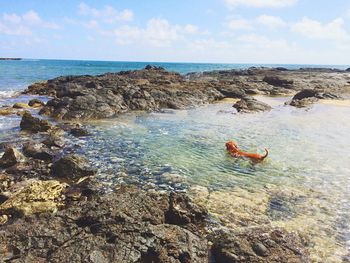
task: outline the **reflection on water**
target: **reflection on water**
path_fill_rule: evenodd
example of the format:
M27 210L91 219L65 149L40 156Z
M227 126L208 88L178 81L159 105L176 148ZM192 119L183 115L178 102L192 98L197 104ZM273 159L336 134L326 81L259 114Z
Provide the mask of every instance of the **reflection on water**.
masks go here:
M350 107L332 105L318 104L306 111L283 106L284 98L261 98L275 107L271 112L246 115L236 114L229 103L215 104L191 110L148 114L144 113L126 115L120 118L91 125L94 135L78 142L81 146L81 151L86 153L101 169L101 177L112 184L126 182L139 184L146 188L158 188L168 190L184 190L198 186L210 193L203 202L207 204L210 211L224 224L237 226L246 221L251 221L257 224L270 223L311 236L310 243L313 261L337 261L347 254L344 244L349 240L349 211L350 137ZM262 152L265 147L269 149L269 158L263 163L253 165L247 160L231 158L225 151L224 143L231 139L235 140L242 149L252 152ZM117 170L119 176L115 176Z

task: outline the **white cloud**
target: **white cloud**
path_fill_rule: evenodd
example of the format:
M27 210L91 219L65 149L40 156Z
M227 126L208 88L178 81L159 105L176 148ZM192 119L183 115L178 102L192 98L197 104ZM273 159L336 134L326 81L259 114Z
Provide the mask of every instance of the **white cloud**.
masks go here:
M119 11L108 5L101 9L99 9L93 8L83 2L79 4L79 14L94 17L92 18L98 19L106 23L110 23L110 24L122 21L132 21L134 16L133 12L131 10L125 9L121 11Z
M253 22L245 19L237 18L239 19L232 19L227 22L227 27L232 30L249 30L253 29L252 23Z
M33 34L32 32L35 27L39 27L51 29L58 29L61 27L57 24L52 22L48 22L41 19L37 12L31 10L22 15L14 14L16 13L10 14L4 13L2 16L2 20L0 20L0 32L4 34L9 35L28 36Z
M274 50L283 49L289 49L293 47L285 40L283 39L271 39L264 36L253 34L249 34L247 35L243 35L237 38L237 40L243 43L248 47L258 48L262 48Z
M287 26L287 24L284 20L279 17L267 15L262 15L256 18L256 22L261 25L263 25L271 29L273 29Z
M35 11L31 10L29 11L22 16L22 18L23 22L35 25L35 24L39 24L43 22L39 16Z
M234 8L240 6L252 7L259 8L269 7L274 8L278 8L291 6L297 3L299 1L297 0L225 0L226 3L229 7Z
M190 24L188 24L184 27L184 31L189 34L193 34L198 32L198 27L194 25Z
M111 37L115 38L115 43L123 45L128 44L139 43L143 43L155 47L168 47L172 45L175 41L185 40L187 35L193 35L199 33L199 30L197 26L189 24L183 26L175 24L171 24L168 20L161 18L151 18L146 24L144 28L135 26L125 25L119 27L113 30L104 30L98 29L97 32L105 36Z
M349 40L350 36L344 27L344 20L341 18L337 18L330 22L326 24L322 24L321 22L304 17L302 20L296 23L291 27L292 31L299 33L310 39L321 39L339 41Z
M3 15L3 19L6 23L7 22L14 24L18 24L20 23L22 19L21 16L20 16L16 14L10 14L4 13Z
M28 36L32 35L32 31L28 28L21 25L11 26L9 26L5 24L0 22L0 33L7 35L22 36Z

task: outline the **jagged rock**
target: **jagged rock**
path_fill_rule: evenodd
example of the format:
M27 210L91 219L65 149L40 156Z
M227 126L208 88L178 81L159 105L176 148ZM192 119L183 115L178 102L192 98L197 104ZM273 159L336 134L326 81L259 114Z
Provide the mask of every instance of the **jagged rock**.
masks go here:
M45 103L38 99L31 99L28 103L29 106L35 108L39 108L44 106L45 104Z
M165 215L169 206L169 195L151 194L130 187L121 189L114 193L86 201L73 202L70 206L57 212L56 214L48 213L21 218L1 229L0 242L2 248L15 248L16 253L5 253L11 256L16 255L16 260L26 262L109 262L118 262L122 263L139 262L179 263L183 262L204 263L208 262L208 247L206 237L195 234L201 231L202 220L198 226L193 225L195 232L188 229L186 224L180 226L167 223ZM192 214L189 209L185 214Z
M15 165L25 160L25 157L16 149L12 147L8 147L0 160L0 167L3 168L7 168Z
M70 154L63 157L52 165L52 172L53 176L61 178L65 178L69 179L74 180L78 179L82 177L94 175L97 172L93 169L92 169L88 160L82 156L74 154Z
M48 121L39 119L40 118L33 117L29 111L25 111L20 124L21 130L33 132L34 133L39 132L43 132L47 131L52 128Z
M238 262L255 263L269 263L273 262L277 263L298 262L302 263L309 262L309 256L303 240L295 234L286 232L280 229L262 228L247 229L237 233L225 233L216 237L213 247L213 251L214 257L217 263L234 263Z
M50 212L56 212L58 208L64 204L59 200L62 195L63 190L67 187L67 184L61 183L57 181L53 180L46 181L32 180L27 180L13 185L8 191L7 195L8 199L0 205L0 214L10 214L8 215L18 214L27 216L33 214L37 213Z
M263 79L263 81L273 86L287 88L291 88L294 82L295 81L291 80L281 79L280 77L276 76L265 76Z
M252 97L248 96L243 97L240 101L236 102L233 106L238 112L243 113L260 112L264 111L268 111L272 109L268 104L261 102Z
M53 152L44 144L42 143L32 142L28 142L23 145L23 152L25 156L30 157L37 159L48 161L49 161L53 160L54 156Z

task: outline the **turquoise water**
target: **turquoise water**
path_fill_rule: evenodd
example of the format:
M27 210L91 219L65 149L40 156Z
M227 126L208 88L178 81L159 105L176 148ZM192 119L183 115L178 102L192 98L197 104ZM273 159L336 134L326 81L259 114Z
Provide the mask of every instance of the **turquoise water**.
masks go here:
M200 63L171 63L149 62L120 62L98 61L61 60L36 60L24 59L26 60L12 61L0 61L0 96L15 91L21 90L33 82L45 80L64 75L81 75L88 74L93 75L102 74L108 72L114 72L128 70L142 69L148 64L165 67L168 70L175 71L184 74L191 72L197 72L224 69L232 69L247 68L253 66L280 66L292 69L303 67L324 67L344 69L348 67L344 66L330 65L323 66L321 65L294 65L290 64L286 65L248 64L222 64Z

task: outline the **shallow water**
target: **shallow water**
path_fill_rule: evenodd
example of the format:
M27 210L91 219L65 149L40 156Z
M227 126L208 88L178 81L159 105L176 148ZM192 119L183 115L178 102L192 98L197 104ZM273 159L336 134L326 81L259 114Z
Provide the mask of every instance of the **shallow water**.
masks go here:
M220 103L189 110L147 114L143 113L128 114L116 119L89 124L94 136L76 140L81 152L87 154L100 169L101 176L112 188L121 183L135 183L147 189L152 188L183 191L195 185L204 186L215 196L226 193L234 198L238 196L247 202L255 202L254 199L266 200L263 210L254 216L264 218L273 224L285 227L292 231L299 231L311 237L315 263L326 259L330 262L339 261L348 253L350 238L349 226L350 174L350 108L341 105L317 104L308 110L298 109L282 105L287 98L259 98L274 106L272 112L240 115L236 113L229 103ZM235 140L241 148L247 151L263 153L263 148L268 148L270 153L267 159L262 163L254 165L248 160L231 158L225 151L225 142L231 139ZM242 196L237 194L238 188L247 192ZM227 216L226 211L217 214L218 218ZM119 176L114 175L119 171Z

